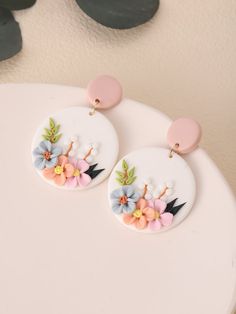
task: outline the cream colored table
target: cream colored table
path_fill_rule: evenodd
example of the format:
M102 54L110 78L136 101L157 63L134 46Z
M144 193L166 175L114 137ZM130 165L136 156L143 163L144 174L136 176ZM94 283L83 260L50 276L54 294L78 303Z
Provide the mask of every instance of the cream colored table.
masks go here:
M174 314L224 314L231 313L236 294L236 216L235 201L228 185L215 165L202 149L198 149L186 158L195 173L198 191L195 205L190 215L182 224L170 231L156 236L150 236L129 231L116 221L108 207L106 181L95 188L81 192L60 191L44 183L36 173L31 164L31 142L35 129L45 116L58 110L73 105L84 105L85 93L83 89L49 85L0 85L1 112L0 134L1 142L1 168L0 245L0 314L7 314L118 314L123 313ZM151 145L166 146L165 136L170 120L157 110L133 101L125 99L121 105L105 113L116 127L120 141L120 156L142 146Z

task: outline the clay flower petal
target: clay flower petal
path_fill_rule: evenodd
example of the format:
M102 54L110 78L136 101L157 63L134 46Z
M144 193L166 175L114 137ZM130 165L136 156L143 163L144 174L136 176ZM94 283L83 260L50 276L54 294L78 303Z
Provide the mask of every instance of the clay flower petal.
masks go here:
M55 166L56 166L58 160L57 157L55 157L49 160L45 160L45 164L47 168L51 168Z
M61 186L64 185L66 181L66 177L63 171L60 175L56 175L54 178L55 185L56 184Z
M69 178L73 176L75 170L73 166L74 165L72 165L68 163L66 165L65 163L64 169L65 169L64 173L67 178Z
M62 148L60 147L52 147L51 154L52 152L51 158L58 157L60 154L61 156L62 150Z
M77 160L77 164L76 168L77 168L82 172L84 172L88 170L89 168L89 164L84 160L79 160L78 162Z
M172 224L173 218L173 214L169 213L163 213L160 218L161 222L163 226L170 226Z
M139 201L137 203L136 209L137 208L142 210L147 207L147 201L144 199L143 198L139 199Z
M46 140L47 141L44 141L40 142L39 147L39 149L43 150L41 151L43 152L48 151L50 152L52 148L52 146L51 142Z
M92 180L90 176L84 173L81 173L81 174L78 179L79 186L83 187L88 185L91 181Z
M136 204L134 203L132 199L128 199L128 203L124 205L123 212L128 214L132 213L135 209L136 208Z
M77 160L74 158L70 158L69 160L70 164L72 164L75 169L77 168Z
M144 229L147 225L147 221L145 216L143 214L140 218L135 221L135 227L138 229Z
M66 185L70 188L75 188L78 184L77 178L75 177L71 177L66 180Z
M136 218L132 215L128 214L124 214L123 217L123 219L124 223L129 225L134 223L136 220Z
M116 214L121 214L123 212L124 206L125 205L120 205L119 203L115 201L112 205L112 211Z
M45 168L42 173L43 173L44 177L46 177L48 179L53 179L56 175L55 170L54 172L54 168Z
M45 168L46 162L46 160L42 157L37 157L34 162L34 165L36 168L41 170Z
M62 155L61 154L58 158L58 165L62 166L62 167L66 166L64 165L68 163L68 158L66 156Z
M156 199L154 202L154 208L159 211L160 214L164 213L164 212L166 208L166 202L163 201L159 199Z
M149 223L149 227L152 231L156 231L161 229L162 225L160 221L157 219L158 220L154 220L150 222Z
M143 210L143 214L144 213L147 220L147 221L151 221L155 219L155 213L156 213L154 209L149 207L147 207Z

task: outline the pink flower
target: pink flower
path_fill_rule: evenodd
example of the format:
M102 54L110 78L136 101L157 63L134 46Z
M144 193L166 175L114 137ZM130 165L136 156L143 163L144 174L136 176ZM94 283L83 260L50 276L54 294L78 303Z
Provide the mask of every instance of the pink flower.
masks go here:
M67 179L66 184L68 187L73 188L77 187L77 186L81 187L85 187L86 186L90 183L92 179L91 178L88 174L84 173L89 169L89 164L84 160L77 160L73 158L74 159L70 159L70 163L73 165L74 169L73 175Z
M172 214L168 212L164 212L166 208L166 203L163 201L159 199L156 199L152 201L148 201L148 206L154 209L155 211L155 219L149 222L149 225L150 229L154 231L159 230L164 226L165 227L170 226L173 220L173 214Z
M155 209L149 207L147 202L145 199L141 198L137 203L136 205L136 209L130 214L124 214L123 217L123 222L129 225L134 224L134 226L138 229L145 229L149 221L150 223L155 217Z
M67 157L63 155L61 155L58 157L58 161L57 163L54 167L50 168L45 168L43 171L43 175L48 179L53 179L55 183L55 184L60 185L60 186L65 184L67 178L71 177L72 176L74 172L74 168L73 165L70 164Z

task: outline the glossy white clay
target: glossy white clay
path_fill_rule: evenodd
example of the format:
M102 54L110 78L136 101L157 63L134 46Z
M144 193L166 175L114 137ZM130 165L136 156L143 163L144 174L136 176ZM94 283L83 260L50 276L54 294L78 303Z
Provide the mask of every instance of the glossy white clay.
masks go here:
M1 111L0 135L2 148L1 161L2 165L0 187L1 195L0 218L0 290L1 294L0 313L16 314L79 314L118 314L122 313L149 314L231 314L236 298L236 220L235 199L228 184L214 163L203 149L199 148L183 157L194 173L197 189L196 198L190 213L182 223L169 231L154 235L132 232L117 221L109 206L107 195L107 180L91 189L73 193L67 190L58 190L45 183L37 174L32 166L31 155L31 144L36 128L45 117L68 107L86 104L86 90L77 87L31 84L11 85L0 85ZM131 152L146 146L167 147L166 134L172 122L166 115L151 107L129 99L123 99L120 105L102 112L112 123L119 134L120 150L119 159Z
M151 191L147 191L146 195L148 199L152 197L153 199L157 198L165 187L165 185L170 185L170 187L167 191L172 193L169 195L164 194L161 198L166 204L177 198L175 205L185 204L173 218L173 221L170 226L164 226L159 230L152 231L147 227L141 230L136 228L134 224L128 225L123 222L123 214L114 214L117 219L124 225L132 230L148 233L155 233L167 230L179 224L189 213L192 207L195 198L196 188L195 180L192 171L184 159L177 154L173 154L173 158L169 158L169 154L170 150L162 148L152 147L147 147L130 153L122 158L117 164L113 170L109 179L108 186L108 196L110 205L112 209L112 205L111 192L122 187L117 181L117 175L116 171L122 171L122 161L125 160L129 166L129 168L135 167L135 173L136 179L132 185L132 186L142 197L143 190L143 186L146 182L148 189L150 185Z
M75 106L63 110L53 114L46 118L37 130L32 143L32 152L40 143L43 139L41 134L45 134L45 128L49 128L49 121L52 117L56 124L60 124L60 129L59 131L62 135L58 142L53 144L62 148L64 154L68 147L68 146L72 140L77 139L77 147L71 151L74 155L71 157L78 159L78 158L83 159L89 149L88 146L92 144L96 145L96 155L89 156L90 160L88 161L89 165L98 164L95 169L105 169L100 174L93 179L87 186L81 187L78 185L74 188L69 187L65 184L61 186L54 183L54 181L45 178L42 171L35 168L37 172L44 181L58 188L62 189L79 190L92 187L103 181L109 174L117 159L118 151L118 138L115 129L107 118L102 114L97 111L92 115L89 114L90 110L88 107ZM33 164L35 159L32 153ZM69 154L69 159L71 158Z

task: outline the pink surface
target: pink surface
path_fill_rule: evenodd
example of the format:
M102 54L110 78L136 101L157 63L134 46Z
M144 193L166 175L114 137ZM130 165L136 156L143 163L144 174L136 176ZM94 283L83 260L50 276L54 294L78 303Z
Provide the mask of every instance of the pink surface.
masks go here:
M166 233L155 235L148 235L132 232L117 222L108 205L107 194L107 180L92 189L84 191L71 191L59 190L47 184L35 173L31 159L31 144L35 129L46 115L67 107L86 104L86 92L82 89L70 87L43 85L1 85L0 89L1 109L0 135L2 148L0 189L1 193L0 220L0 313L15 314L79 314L115 314L126 313L171 314L175 313L188 314L230 314L236 297L236 221L235 199L227 183L213 162L202 149L197 149L186 157L196 177L197 185L197 198L192 211L182 224ZM116 127L120 140L120 157L143 146L159 145L166 148L166 134L171 122L166 116L152 108L131 100L124 99L119 106L104 112ZM130 119L135 113L135 118L130 124ZM11 172L6 165L12 165Z
M192 119L188 118L179 118L173 122L168 130L167 136L167 140L170 147L174 148L177 143L179 145L177 149L179 152L183 154L192 152L198 145L200 141L201 135L201 130L200 126L197 122Z
M100 101L96 106L101 109L107 109L116 105L121 101L122 95L122 88L119 82L114 78L110 76L104 75L103 76L99 76L93 80L89 82L87 89L88 97L90 103L94 105L95 100L97 99Z

